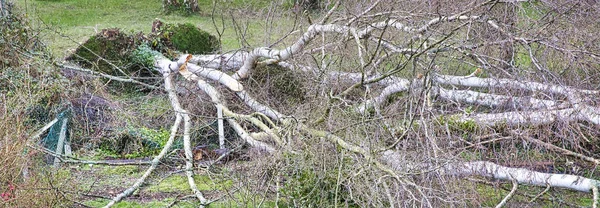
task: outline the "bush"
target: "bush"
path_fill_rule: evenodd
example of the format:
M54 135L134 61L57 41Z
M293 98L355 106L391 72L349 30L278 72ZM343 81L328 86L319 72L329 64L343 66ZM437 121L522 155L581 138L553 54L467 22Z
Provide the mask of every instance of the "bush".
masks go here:
M129 52L135 48L134 42L132 37L127 35L116 28L112 29L104 29L99 33L94 36L90 37L87 41L77 48L73 55L69 56L67 59L75 62L86 68L92 68L104 73L120 76L124 75L114 66L121 67L125 66L129 62L128 57Z
M199 11L198 0L190 0L182 2L180 2L177 0L163 0L163 8L164 12L168 13L180 11L184 14L189 15L195 13Z
M185 53L198 54L205 54L214 52L220 49L220 45L219 40L214 36L207 32L200 29L189 23L184 24L167 25L166 30L163 37L167 37L167 39L171 42L174 49Z
M116 76L149 77L154 77L156 73L152 68L154 58L158 55L154 50L162 52L168 57L173 57L176 55L174 51L178 51L196 54L204 54L216 51L220 48L220 43L216 37L188 23L189 24L167 24L163 27L158 29L158 33L150 34L148 39L143 34L131 35L121 32L118 28L108 29L104 29L99 33L91 37L66 59L75 62L86 68L90 68L100 72Z
M144 37L141 33L137 35L129 35L120 31L117 27L112 29L104 29L99 33L89 38L86 42L79 46L73 54L66 59L79 64L83 67L92 69L96 71L115 76L144 77L157 77L157 72L152 69L152 64L148 60L148 56L152 56L155 54L146 54L140 52L139 47L146 41ZM127 91L137 91L144 88L136 84L119 83L110 84L115 90L121 92L125 89ZM143 79L144 82L151 84L152 79Z
M296 3L296 4L300 5L303 9L311 11L313 11L321 9L321 1L319 0L297 0Z

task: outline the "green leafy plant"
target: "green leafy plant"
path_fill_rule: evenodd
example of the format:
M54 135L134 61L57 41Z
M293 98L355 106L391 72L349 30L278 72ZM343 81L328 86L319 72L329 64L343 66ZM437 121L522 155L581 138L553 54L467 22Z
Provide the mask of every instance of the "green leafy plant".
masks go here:
M160 55L160 53L152 49L149 45L144 43L145 44L140 44L136 49L131 52L130 58L132 62L140 65L146 67L152 67L154 64L155 59L156 61L156 57Z

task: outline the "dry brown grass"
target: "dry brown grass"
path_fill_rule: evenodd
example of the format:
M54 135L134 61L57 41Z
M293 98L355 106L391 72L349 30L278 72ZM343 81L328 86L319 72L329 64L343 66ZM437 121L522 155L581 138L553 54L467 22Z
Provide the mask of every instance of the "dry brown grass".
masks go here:
M52 110L60 104L60 93L64 84L57 74L58 70L45 60L44 55L33 55L30 51L43 52L40 41L34 36L38 32L26 26L29 22L14 11L14 15L0 19L0 39L11 44L0 45L0 60L9 60L2 62L0 73L0 187L0 207L53 207L66 205L63 194L60 193L59 172L45 168L43 155L26 145L38 142L29 138L33 133L51 119L54 113ZM29 174L24 176L24 170Z
M44 155L27 146L27 143L34 144L37 142L30 139L31 134L41 125L27 124L32 123L31 118L27 113L28 109L46 92L33 89L20 88L22 89L12 91L10 95L2 94L0 110L0 158L0 191L4 196L0 201L0 205L8 207L54 207L64 205L65 201L57 186L64 181L58 182L58 176L55 170L48 169L44 161ZM24 70L23 68L9 69L2 72L6 73L11 70ZM23 176L23 171L27 171L27 177ZM19 81L15 79L11 81Z

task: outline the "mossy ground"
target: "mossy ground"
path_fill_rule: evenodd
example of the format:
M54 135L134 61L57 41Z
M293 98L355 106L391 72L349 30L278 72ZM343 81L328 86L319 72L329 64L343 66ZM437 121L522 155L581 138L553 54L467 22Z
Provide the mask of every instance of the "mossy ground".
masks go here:
M173 198L168 198L158 201L143 202L129 201L125 201L117 204L112 207L119 208L151 208L166 207L176 199ZM106 205L110 200L106 199L96 199L84 202L85 206L96 207L102 207ZM189 204L188 206L181 204L180 203L178 207L195 207L198 205L194 204Z
M177 193L184 192L190 190L187 177L184 175L173 175L161 180L160 180L158 184L152 185L145 188L144 187L144 191L153 192L173 192ZM194 178L198 188L201 191L206 191L225 190L231 187L232 182L228 180L220 181L216 178L212 178L207 175L195 175Z
M114 196L127 188L134 183L136 179L142 175L147 166L123 166L73 165L68 168L64 168L57 173L61 180L68 180L73 181L72 185L78 190L86 192L89 196L81 196L77 197L78 201L88 206L95 207L102 207L108 203L110 199L91 197L94 196ZM140 190L136 191L132 196L115 205L115 207L164 207L172 203L177 199L177 207L197 207L199 204L196 198L191 198L181 199L182 196L191 194L187 179L184 173L178 171L161 169L158 174L150 177ZM249 190L241 190L233 187L233 181L227 178L227 174L204 173L198 169L194 178L199 190L203 192L205 196L212 198L219 196L224 197L208 207L274 207L275 203L272 199L266 199ZM285 206L285 202L281 201L277 204L281 206ZM236 192L228 193L232 189L236 189Z

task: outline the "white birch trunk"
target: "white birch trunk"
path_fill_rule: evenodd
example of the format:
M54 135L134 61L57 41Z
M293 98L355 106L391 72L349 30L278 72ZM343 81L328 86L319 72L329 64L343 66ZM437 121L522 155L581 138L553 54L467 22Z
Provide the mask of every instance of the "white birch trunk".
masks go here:
M467 176L481 176L499 180L512 181L516 181L521 184L525 184L539 186L548 186L562 188L584 192L591 192L592 188L600 186L600 181L575 175L546 173L528 170L523 168L515 168L503 166L490 162L484 161L462 162L452 162L433 167L433 165L427 164L410 165L396 152L389 150L384 152L381 159L395 170L399 172L404 172L408 170L413 170L424 171L431 168L430 172L445 175L451 175L464 177Z

